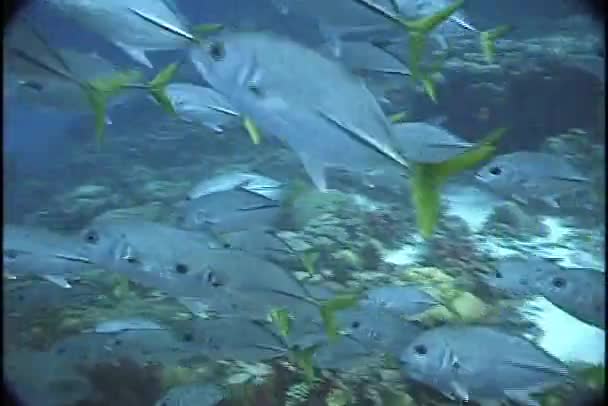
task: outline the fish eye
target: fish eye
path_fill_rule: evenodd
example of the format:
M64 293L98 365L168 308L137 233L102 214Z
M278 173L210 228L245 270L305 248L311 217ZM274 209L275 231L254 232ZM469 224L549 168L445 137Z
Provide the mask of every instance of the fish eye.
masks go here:
M355 321L351 323L351 327L355 329L359 328L360 326L360 322L356 321Z
M17 258L18 254L16 250L10 249L6 249L8 250L4 250L3 255L6 258L12 260Z
M216 273L213 271L209 271L207 275L207 281L211 286L216 287L222 286L222 284L218 278L217 277Z
M92 230L89 230L85 235L85 240L87 243L94 244L98 242L99 240L99 235L96 231Z
M414 348L414 350L417 354L422 355L428 354L427 353L427 347L424 345L419 344L421 345L416 345Z
M502 279L503 277L503 276L501 272L500 271L496 271L495 276L497 277L495 278Z
M224 58L225 54L225 48L222 42L213 42L209 47L209 53L211 56L215 61L220 61Z
M552 281L553 286L560 288L564 287L566 285L566 281L564 278L560 277L554 277Z
M175 271L180 274L186 274L188 271L188 266L184 264L180 263L177 263L175 267Z
M248 88L254 95L259 97L263 97L263 93L259 86L254 83L250 83L248 86Z
M459 362L458 361L454 361L452 364L452 367L455 369L460 369L461 366Z
M496 176L501 174L502 172L501 168L497 166L495 166L489 169L489 173Z

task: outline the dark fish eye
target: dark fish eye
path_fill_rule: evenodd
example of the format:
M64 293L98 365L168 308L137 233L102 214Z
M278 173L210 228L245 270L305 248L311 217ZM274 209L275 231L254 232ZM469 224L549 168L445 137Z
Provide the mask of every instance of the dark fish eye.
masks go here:
M220 61L224 58L225 54L225 48L222 42L213 42L209 47L209 53L211 56L215 61Z
M22 86L24 86L40 92L44 89L44 87L41 83L34 81L24 81L22 84Z
M4 250L3 255L5 258L10 259L12 260L17 258L18 254L16 250L10 249L6 249L8 250Z
M456 369L460 369L460 365L461 366L459 362L458 361L454 361L452 365L453 368Z
M132 256L128 256L126 259L127 262L133 264L133 263L137 263L137 259L136 258Z
M554 277L552 281L553 286L557 287L558 288L564 287L566 285L566 281L564 278L560 277Z
M501 168L496 166L489 169L489 173L496 176L501 174L502 172Z
M211 271L207 273L207 282L212 285L210 286L217 287L222 286L222 284L216 276L215 272Z
M352 321L351 327L355 329L359 328L360 326L360 322L356 321L354 321L353 323Z
M176 263L175 270L176 272L182 274L186 274L188 271L188 266L184 264L178 263L177 265Z
M193 339L193 335L190 333L185 333L182 338L184 342L191 342Z
M416 345L414 348L414 350L417 354L422 355L428 354L427 353L427 347L423 345Z
M85 241L88 243L94 244L98 242L99 240L99 235L96 231L92 230L89 230L85 235Z
M259 97L263 97L263 93L261 89L256 84L252 83L248 85L248 89L256 96Z
M503 278L503 276L501 272L497 271L495 275L497 279L498 278L500 279Z

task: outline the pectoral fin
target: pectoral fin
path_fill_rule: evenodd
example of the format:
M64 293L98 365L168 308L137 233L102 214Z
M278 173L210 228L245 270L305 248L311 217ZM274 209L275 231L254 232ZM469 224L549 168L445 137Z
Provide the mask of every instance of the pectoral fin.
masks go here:
M69 288L73 287L71 285L64 277L55 275L43 275L43 278L61 287L62 288Z

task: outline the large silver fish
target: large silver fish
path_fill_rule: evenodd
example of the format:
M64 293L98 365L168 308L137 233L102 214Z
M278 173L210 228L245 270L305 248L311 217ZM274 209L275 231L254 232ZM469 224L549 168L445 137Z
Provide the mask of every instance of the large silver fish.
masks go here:
M92 261L86 256L85 248L79 239L66 236L43 229L28 226L4 225L3 230L3 266L5 274L12 278L25 275L38 275L64 288L70 288L69 278L77 278L79 274L94 267Z
M129 7L135 7L150 14L162 19L179 28L185 30L189 27L183 16L174 8L172 4L164 0L135 0L127 2L116 0L93 1L87 0L44 0L62 12L68 17L76 20L84 26L101 35L120 48L136 61L150 68L154 67L146 55L146 51L179 49L188 44L183 39L156 29L135 16L129 11Z
M183 120L190 123L194 123L205 126L217 133L223 133L226 127L238 120L239 115L225 99L222 95L210 88L187 83L172 83L166 87L166 92L178 116Z
M591 180L581 174L563 158L555 155L538 152L521 151L498 156L479 170L476 177L479 182L501 196L512 199L523 204L527 204L529 200L542 201L552 207L560 207L556 199L561 196L570 194L589 186Z
M573 380L566 365L548 354L531 342L521 337L505 333L489 327L473 326L443 326L428 330L417 337L405 348L400 358L402 369L411 378L430 385L450 399L462 401L476 401L483 405L508 400L524 405L540 405L529 395L541 393L545 390ZM484 351L480 348L497 349Z

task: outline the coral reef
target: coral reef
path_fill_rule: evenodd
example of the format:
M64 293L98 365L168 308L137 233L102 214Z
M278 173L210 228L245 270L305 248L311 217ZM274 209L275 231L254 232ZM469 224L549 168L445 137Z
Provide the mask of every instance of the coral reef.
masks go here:
M152 405L163 395L162 380L162 368L157 365L148 365L142 366L126 357L114 362L100 363L90 367L82 368L82 372L87 378L94 390L93 394L89 397L76 402L74 406L92 406L113 405L117 406Z

